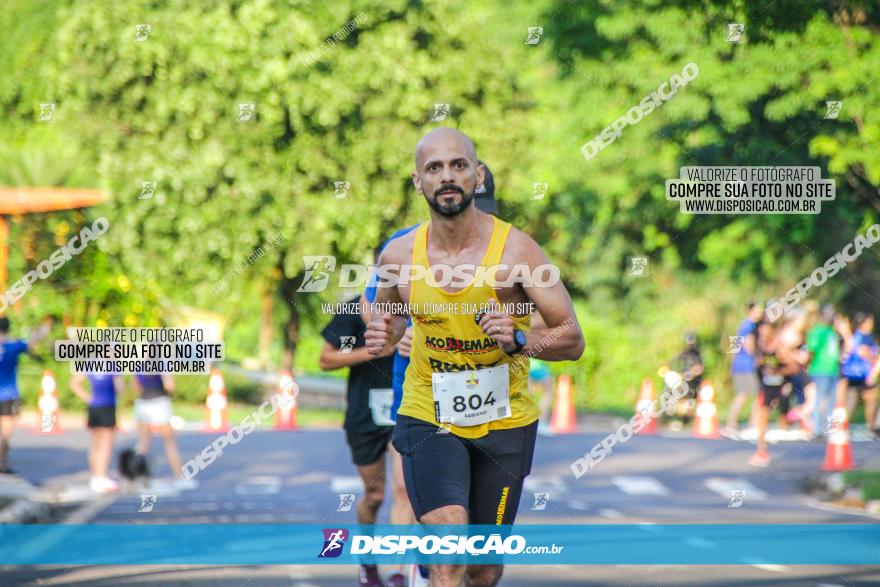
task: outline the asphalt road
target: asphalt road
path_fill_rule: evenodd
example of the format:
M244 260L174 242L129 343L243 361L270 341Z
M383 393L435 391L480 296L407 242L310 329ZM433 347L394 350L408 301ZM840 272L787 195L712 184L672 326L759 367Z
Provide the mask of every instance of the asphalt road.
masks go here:
M745 464L754 447L746 442L692 439L683 435L637 437L620 446L585 477L575 479L568 466L606 435L597 433L539 438L533 470L520 503L519 523L820 523L871 522L877 519L820 504L804 493L804 481L822 462L825 446L815 442L784 442L772 446L773 463L766 469L754 469ZM170 473L159 441L152 448L156 480L155 486L86 505L73 514L78 522L124 524L181 523L273 523L356 524L354 510L340 511L340 494L354 494L356 500L361 492L341 430L313 430L290 432L255 431L197 475L198 490L176 491L166 482ZM509 566L501 585L813 585L880 585L880 569L859 567L783 566L758 562L748 566ZM301 587L357 584L353 566L270 566L260 567L170 566L0 568L1 585L288 585ZM16 434L12 466L34 484L65 474L74 486L84 481L86 432L73 430L58 436L36 437L23 430ZM865 440L852 444L858 464L880 469L880 443ZM217 435L183 431L179 438L184 460L197 453ZM142 494L156 495L152 511L141 512ZM120 436L117 448L134 444L130 434ZM550 494L543 508L536 504L535 493ZM388 509L384 506L378 522L388 523ZM732 499L735 490L743 500Z

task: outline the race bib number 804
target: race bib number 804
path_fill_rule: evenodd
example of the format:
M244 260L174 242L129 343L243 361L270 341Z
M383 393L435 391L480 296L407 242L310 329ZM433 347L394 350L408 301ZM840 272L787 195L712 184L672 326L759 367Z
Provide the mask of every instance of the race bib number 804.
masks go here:
M509 371L507 363L496 367L478 370L433 373L432 380L435 410L435 417L438 422L447 422L457 426L470 426L482 424L507 417L511 415L509 392Z

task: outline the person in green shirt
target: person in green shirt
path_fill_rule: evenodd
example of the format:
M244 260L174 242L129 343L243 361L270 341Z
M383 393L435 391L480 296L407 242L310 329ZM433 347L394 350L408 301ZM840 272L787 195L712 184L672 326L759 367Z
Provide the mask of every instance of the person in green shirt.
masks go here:
M813 431L814 435L824 434L826 429L829 417L834 405L835 386L839 377L839 370L841 350L839 338L832 325L835 317L835 311L832 305L824 305L821 309L820 321L809 331L806 346L811 355L811 359L807 372L816 388L816 397L813 413Z

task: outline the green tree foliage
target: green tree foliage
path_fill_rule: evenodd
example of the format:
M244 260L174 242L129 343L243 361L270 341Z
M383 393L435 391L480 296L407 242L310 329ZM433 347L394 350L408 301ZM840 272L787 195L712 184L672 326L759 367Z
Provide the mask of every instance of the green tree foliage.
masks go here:
M606 285L620 292L622 258L643 252L669 266L701 271L716 271L747 282L792 279L784 268L792 260L803 270L810 270L879 218L880 152L878 145L880 95L880 46L877 42L880 8L870 2L702 2L696 10L693 3L664 1L573 3L558 1L546 11L549 52L560 68L562 80L552 85L557 110L571 116L546 138L566 144L559 157L545 163L559 184L559 196L549 200L544 234L571 235L552 244L571 249L579 225L590 228L570 259L574 266L591 268L578 280L584 289ZM837 200L824 206L820 215L685 216L664 195L664 179L676 177L683 165L815 165L837 182ZM588 162L577 149L692 61L699 66L699 76ZM841 293L880 298L876 252L851 269L852 282L841 287ZM844 101L839 119L824 119L827 100ZM729 22L746 25L740 43L727 41ZM576 214L553 213L574 207Z
M313 312L317 305L294 293L304 254L335 254L341 262L364 259L383 234L427 215L408 178L416 140L431 126L429 119L434 103L450 103L449 123L466 128L480 144L481 153L495 162L526 159L530 138L526 115L530 108L528 77L538 62L520 59L524 27L494 27L496 10L459 3L455 11L467 27L450 24L447 3L428 3L416 11L403 2L294 6L290 3L257 1L195 3L181 0L156 3L86 5L74 2L59 13L54 55L40 71L59 103L59 124L75 133L82 148L96 155L96 176L113 196L107 249L122 260L134 280L154 284L170 296L184 291L187 302L222 311L232 310L243 285L232 283L226 296L212 292L212 285L276 231L289 236L287 247L254 264L238 279L273 285L281 280L281 292L295 314L300 308ZM334 181L349 181L351 193L343 200L333 199ZM141 180L157 182L155 197L139 200ZM255 104L253 121L239 121L239 103ZM147 41L135 42L135 24L151 25ZM348 34L338 32L357 17L359 26ZM517 42L501 42L509 32Z

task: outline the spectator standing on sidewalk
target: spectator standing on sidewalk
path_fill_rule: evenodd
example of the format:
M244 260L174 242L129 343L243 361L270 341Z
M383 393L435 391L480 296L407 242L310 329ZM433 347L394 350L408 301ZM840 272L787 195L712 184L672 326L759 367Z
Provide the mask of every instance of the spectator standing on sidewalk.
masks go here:
M807 372L812 382L815 386L815 401L813 407L813 436L825 434L828 420L835 403L835 390L839 374L841 351L840 341L834 329L835 311L832 305L824 305L821 310L819 323L812 327L807 336L807 349L810 353L811 359Z
M138 423L138 436L137 453L145 457L149 454L154 429L158 432L163 441L166 455L173 474L175 487L179 489L193 489L198 485L195 480L182 478L181 461L174 432L170 423L172 415L172 405L170 396L174 390L174 380L170 374L149 374L137 373L134 379L139 398L135 402L135 418Z
M94 373L84 374L78 373L73 375L70 382L72 392L88 405L87 427L90 431L90 446L88 456L90 472L90 488L97 493L108 493L118 490L118 484L108 476L109 467L113 450L116 422L116 398L121 389L121 377L107 373ZM90 384L91 392L86 388L86 381Z

